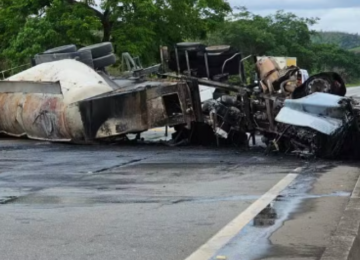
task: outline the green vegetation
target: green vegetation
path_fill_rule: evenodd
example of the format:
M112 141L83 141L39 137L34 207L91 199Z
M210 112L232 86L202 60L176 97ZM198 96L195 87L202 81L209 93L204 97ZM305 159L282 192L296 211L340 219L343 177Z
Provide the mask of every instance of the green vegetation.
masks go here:
M218 29L210 33L206 43L213 44L230 44L239 48L245 55L249 54L279 56L297 57L299 66L307 70L311 73L317 73L323 71L334 71L339 73L344 78L346 82L357 82L360 78L360 55L351 52L331 43L314 43L314 38L318 33L309 29L310 26L317 22L317 19L307 19L298 17L293 14L280 11L272 15L264 17L257 15L251 13L245 9L241 9L241 11L220 25Z
M264 17L255 15L244 9L236 10L233 15L229 4L222 0L101 0L101 9L95 7L94 0L0 0L0 69L28 63L30 58L35 54L56 46L73 43L80 47L101 41L112 41L115 47L115 51L120 57L122 52L126 51L131 53L135 56L140 56L145 64L156 62L159 57L158 51L159 45L172 45L177 42L193 39L197 39L210 44L230 44L237 47L245 54L288 56L294 56L298 58L299 66L306 69L311 73L330 70L339 72L347 82L355 82L360 80L360 54L356 54L356 47L360 45L360 36L335 32L315 32L309 29L318 20L301 18L293 14L280 11L272 15Z
M350 51L357 53L359 53L360 51L360 47L358 47L350 49Z
M171 44L188 38L204 38L209 30L213 29L222 22L231 10L230 5L222 0L125 0L121 1L115 0L101 0L101 12L95 5L94 0L0 0L0 53L3 66L14 66L20 64L27 63L31 56L52 47L72 43L82 46L101 41L113 41L117 55L127 51L136 56L140 55L145 62L150 62L157 58L159 45Z
M312 36L312 39L313 43L320 44L331 44L335 45L344 49L353 49L359 47L360 49L360 36L357 34L353 34L341 32L326 32L320 31L322 32L318 32Z
M347 84L346 87L359 87L360 85L360 81L356 81L358 82L352 82Z

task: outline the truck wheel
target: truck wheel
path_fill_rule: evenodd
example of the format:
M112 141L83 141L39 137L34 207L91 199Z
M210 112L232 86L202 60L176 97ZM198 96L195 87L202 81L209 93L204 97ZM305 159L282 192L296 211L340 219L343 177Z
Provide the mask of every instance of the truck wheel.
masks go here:
M61 46L50 49L45 51L44 54L49 54L66 53L72 53L77 51L77 49L75 45L74 44L70 44L70 45Z
M84 47L80 49L79 48L79 52L86 50L90 50L94 59L98 58L103 57L113 52L113 46L111 42L102 42L104 43L100 43Z
M105 56L94 59L93 60L94 68L97 69L104 68L108 66L112 65L116 63L116 56L112 53Z

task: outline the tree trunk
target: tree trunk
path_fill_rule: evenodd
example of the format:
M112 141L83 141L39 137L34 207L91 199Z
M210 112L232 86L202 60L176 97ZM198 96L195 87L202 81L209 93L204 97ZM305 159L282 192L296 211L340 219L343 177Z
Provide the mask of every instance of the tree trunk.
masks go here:
M103 37L102 41L105 42L106 42L110 41L111 33L112 26L110 22L108 21L102 23L103 25Z
M85 3L76 1L77 0L68 0L66 1L70 4L77 5L81 5L85 6L95 12L95 15L100 19L103 26L103 40L101 41L105 42L110 41L112 28L113 23L110 20L110 10L108 9L107 8L103 14L101 11L97 10L89 5Z
M103 14L101 21L103 26L103 42L106 42L110 41L112 28L113 23L110 20L110 11L108 8Z

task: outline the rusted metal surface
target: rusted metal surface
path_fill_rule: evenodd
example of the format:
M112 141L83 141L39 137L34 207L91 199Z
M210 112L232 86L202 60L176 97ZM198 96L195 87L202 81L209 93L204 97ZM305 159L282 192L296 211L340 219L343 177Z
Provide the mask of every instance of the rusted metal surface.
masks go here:
M146 105L146 92L142 91L137 91L130 93L120 93L92 98L79 102L79 106L82 120L84 127L85 135L87 140L98 138L102 138L124 134L130 131L139 132L146 130L146 122L139 106L142 104L142 106Z
M1 133L10 134L8 135L19 137L25 135L25 133L22 122L22 110L24 95L21 93L0 93L0 129Z
M56 141L59 140L71 140L71 136L68 132L66 128L65 119L63 115L64 114L65 106L62 96L50 96L38 94L31 95L27 95L24 102L22 115L24 128L27 134L31 138L37 139L52 140Z
M190 93L185 83L168 83L168 84L152 82L146 82L139 86L133 87L112 92L108 94L102 95L79 102L79 106L85 132L86 139L105 138L130 133L142 132L155 127L164 126L172 126L182 124L189 124L196 119L192 108L192 102Z
M29 94L23 93L0 93L0 132L13 136L27 136L34 139L58 141L71 141L71 136L66 127L66 117L64 117L65 104L64 104L62 95L38 94L33 93Z
M126 90L122 89L70 104L65 103L62 94L16 93L0 93L0 132L14 136L26 136L34 139L54 141L88 141L144 131L160 126L189 125L196 120L193 109L193 103L189 89L185 82L171 83L157 82L145 83L141 86L130 87ZM18 84L18 82L8 82L7 84Z
M58 113L62 111L58 108L51 105L55 102L53 100L56 96L58 100L62 100L61 89L60 85L56 83L43 82L39 83L33 82L20 82L0 81L0 132L13 136L23 136L31 134L29 131L33 126L39 123L44 126L46 118L46 114L54 112ZM36 131L39 138L48 138L41 132ZM55 119L59 116L57 115L53 115L51 120L60 121ZM35 123L29 122L35 118L36 118ZM64 133L59 136L65 136L68 134ZM27 118L31 115L31 119ZM59 137L56 134L54 137Z
M0 132L6 134L14 136L26 136L30 138L42 140L72 142L90 142L96 139L101 139L142 132L156 127L182 125L189 126L195 119L193 105L195 99L191 97L191 92L186 82L147 81L142 78L125 80L119 79L115 81L106 75L100 75L90 68L83 64L72 60L64 60L51 63L45 63L37 66L13 76L5 81L0 81ZM197 114L201 113L199 103Z

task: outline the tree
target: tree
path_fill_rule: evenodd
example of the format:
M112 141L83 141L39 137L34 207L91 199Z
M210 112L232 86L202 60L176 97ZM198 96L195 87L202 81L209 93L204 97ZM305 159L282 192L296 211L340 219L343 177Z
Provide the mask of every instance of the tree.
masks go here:
M308 70L312 73L317 73L323 71L335 71L340 73L346 81L357 81L360 77L360 56L339 47L340 43L336 46L328 43L334 41L333 37L338 41L346 36L347 41L343 40L343 46L356 43L358 36L354 35L349 38L346 34L336 33L319 34L328 37L327 40L320 40L316 38L320 35L309 28L318 20L298 17L294 14L281 11L276 12L275 14L263 17L258 15L253 14L244 8L240 8L238 13L232 16L225 22L214 32L210 33L206 44L229 44L236 47L244 54L276 56L292 56L297 57L299 66ZM315 44L312 40L317 39Z
M128 51L135 55L142 55L148 62L153 61L158 54L158 48L160 44L172 44L190 38L204 38L209 30L214 29L218 23L222 22L231 9L228 2L221 0L102 0L99 9L95 4L94 0L0 0L0 54L15 64L19 64L38 52L63 44L74 43L81 46L101 41L112 41L118 54Z
M307 57L311 54L308 50L311 45L311 36L313 32L308 28L315 23L317 19L312 19L300 18L293 14L279 11L273 15L263 17L251 13L244 8L241 8L239 13L235 15L221 26L218 31L210 35L210 41L223 44L230 44L237 47L245 54L264 55L294 56L298 57L300 63L306 66L308 61Z
M351 52L340 48L338 46L329 44L313 44L312 49L314 56L314 61L312 65L312 69L314 72L327 71L334 71L339 73L347 82L358 81L360 77L360 55Z
M233 15L214 32L210 33L207 42L209 45L226 44L236 47L245 54L264 55L276 47L275 38L270 29L271 18L252 14L244 8L241 8L239 13Z
M0 11L0 40L2 44L0 51L1 55L7 59L10 66L14 66L28 63L30 59L34 54L42 52L46 49L65 44L73 43L79 45L85 45L102 40L94 32L101 29L101 24L98 18L93 16L93 12L83 5L72 5L60 0L36 0L32 1L14 0L13 1L1 0Z
M350 49L355 48L360 46L360 37L358 34L354 34L348 33L331 31L329 32L320 31L313 35L312 39L313 43L322 44L333 44L344 49Z

